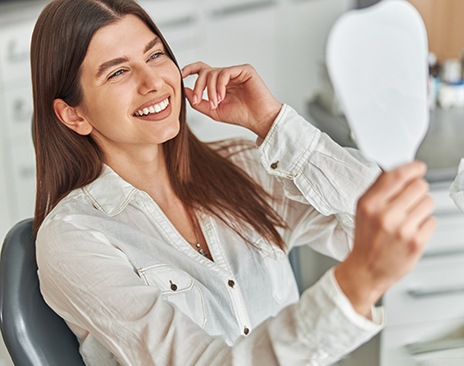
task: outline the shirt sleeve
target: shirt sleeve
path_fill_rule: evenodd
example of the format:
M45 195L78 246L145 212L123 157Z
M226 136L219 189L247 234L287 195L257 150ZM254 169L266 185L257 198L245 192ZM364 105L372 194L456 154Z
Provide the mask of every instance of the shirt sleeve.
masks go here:
M379 308L372 308L372 321L356 313L349 301L343 294L336 281L332 268L314 285L303 293L299 302L284 309L277 317L269 319L261 326L255 329L249 339L240 341L236 346L247 356L246 360L254 360L243 365L273 365L277 359L279 365L305 365L316 366L331 365L345 355L358 347L380 331L383 325L383 310Z
M332 272L327 272L318 283L303 293L300 301L286 308L257 327L247 336L242 336L231 347L219 336L211 336L172 305L163 300L160 290L155 287L145 285L123 253L110 243L103 234L69 222L50 222L40 230L37 256L42 294L47 302L59 315L65 319L74 331L87 330L88 334L80 339L86 343L97 342L109 350L108 358L115 356L118 363L125 365L217 366L232 365L329 365L373 336L381 327L382 317L374 316L373 323L357 314L339 289ZM115 364L102 359L92 360L89 355L83 354L84 361L90 365ZM53 255L54 261L46 260ZM74 246L79 244L79 251Z
M288 249L300 245L309 245L315 250L340 260L345 257L351 248L354 224L354 216L356 204L359 198L373 182L381 171L375 163L364 158L358 150L341 147L327 136L308 122L288 105L284 105L264 140L259 142L259 157L267 173L277 179L284 190L285 197L292 202L286 202L287 207L281 212L291 230L284 234Z

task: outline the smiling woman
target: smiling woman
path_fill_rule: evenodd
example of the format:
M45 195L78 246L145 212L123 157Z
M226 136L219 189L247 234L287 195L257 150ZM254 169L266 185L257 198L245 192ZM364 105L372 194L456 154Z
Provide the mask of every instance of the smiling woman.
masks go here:
M80 351L87 365L269 365L330 364L380 331L383 313L373 306L384 291L413 266L433 228L432 207L423 179L424 165L416 162L380 176L358 203L359 224L353 233L356 201L379 173L379 169L352 150L343 149L300 117L293 109L276 100L250 64L216 69L198 61L180 70L166 41L146 12L133 0L53 0L45 7L36 24L31 45L31 57L34 104L34 137L37 165L37 194L34 226L41 291L48 305L65 320L80 342ZM287 255L293 247L304 244L344 261L299 297ZM258 136L258 144L235 140L204 144L191 133L186 122L186 103L215 120L246 127ZM183 87L182 77L197 76L193 89Z
M158 159L158 164L164 164L161 144L175 137L179 131L179 119L182 95L180 73L174 61L167 55L163 44L153 31L148 28L139 17L129 15L117 22L107 25L94 35L81 66L81 87L83 99L79 105L71 106L61 98L54 99L54 110L60 121L80 135L89 135L104 152L106 163L118 171L125 168L118 166L134 158L143 159ZM133 146L129 151L123 148L128 145ZM133 157L127 156L136 153Z

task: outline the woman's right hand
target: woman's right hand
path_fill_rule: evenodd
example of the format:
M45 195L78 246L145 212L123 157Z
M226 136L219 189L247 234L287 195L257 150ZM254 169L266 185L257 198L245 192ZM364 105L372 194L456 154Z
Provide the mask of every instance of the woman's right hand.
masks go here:
M272 94L254 68L250 65L240 65L218 68L209 66L201 61L185 66L182 70L182 78L197 74L194 89L185 88L186 97L193 108L215 120L245 127L264 139L281 109L282 105ZM208 96L208 100L202 98L206 89Z
M428 190L428 185L423 177L427 168L423 162L415 161L388 172L382 173L376 181L358 201L356 216L355 236L353 249L344 262L340 263L335 269L335 277L341 289L351 302L356 311L365 316L369 316L371 308L389 287L395 283L404 275L411 270L422 255L425 245L435 229L436 224L435 219L431 216L434 204Z

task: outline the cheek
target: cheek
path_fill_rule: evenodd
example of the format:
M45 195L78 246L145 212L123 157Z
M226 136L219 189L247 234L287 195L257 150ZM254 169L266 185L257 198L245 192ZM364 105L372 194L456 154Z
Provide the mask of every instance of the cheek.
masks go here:
M182 93L181 92L181 80L182 82L181 74L180 70L177 67L173 61L169 62L169 67L167 67L166 72L166 80L169 80L169 82L178 94Z
M178 105L179 110L180 109L182 98L182 91L183 93L182 86L182 81L181 76L179 71L176 67L175 70L175 74L173 71L172 74L170 82L172 86L173 87L177 105Z

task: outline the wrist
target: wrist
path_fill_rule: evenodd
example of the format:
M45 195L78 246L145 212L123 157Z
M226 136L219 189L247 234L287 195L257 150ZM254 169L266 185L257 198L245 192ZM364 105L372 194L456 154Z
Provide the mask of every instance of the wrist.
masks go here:
M269 108L269 110L260 120L255 123L252 131L260 138L264 140L271 128L279 114L283 106L284 105L277 101Z
M371 313L371 309L383 294L388 286L384 286L374 279L374 277L364 266L359 264L353 259L349 257L335 268L334 273L335 278L340 288L344 294L349 300L355 311L364 316L369 318Z

